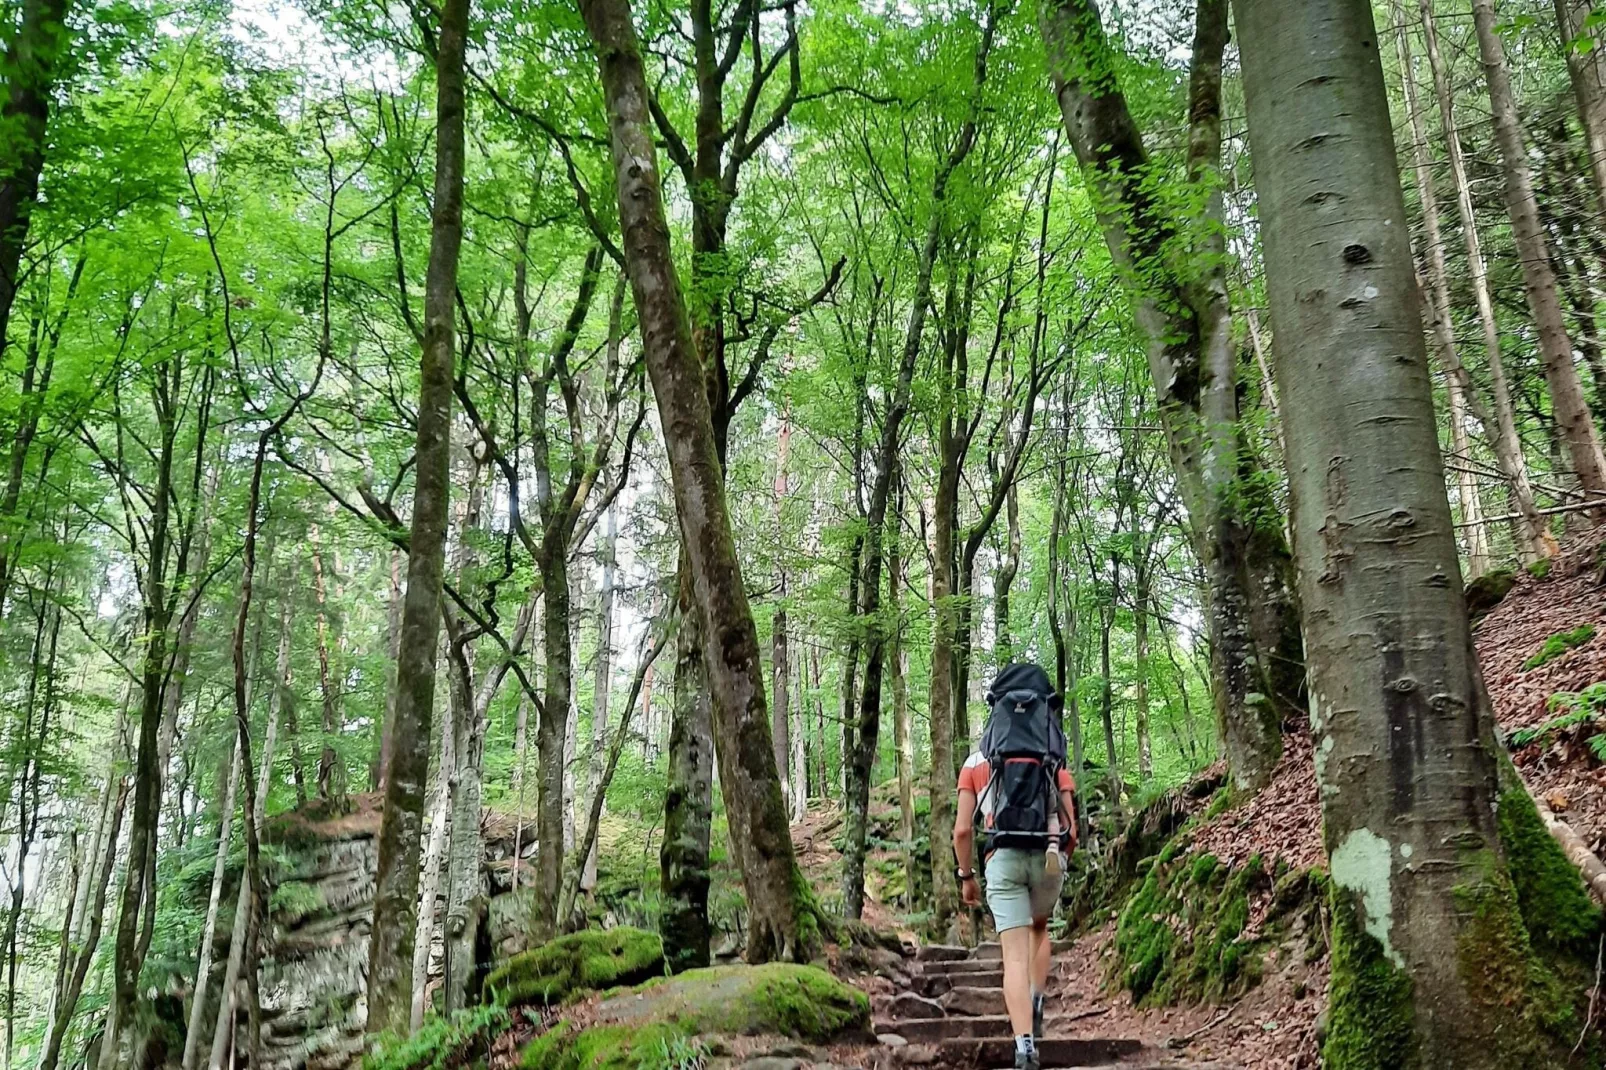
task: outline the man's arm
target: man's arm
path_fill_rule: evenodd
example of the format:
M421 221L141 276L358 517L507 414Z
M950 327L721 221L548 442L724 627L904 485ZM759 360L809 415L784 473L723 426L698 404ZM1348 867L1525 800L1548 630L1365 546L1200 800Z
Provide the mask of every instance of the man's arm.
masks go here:
M968 788L960 788L953 834L953 847L958 866L961 870L969 871L973 860L974 820L976 809L976 794ZM979 901L979 890L973 872L971 878L961 881L961 898L968 905L977 905Z

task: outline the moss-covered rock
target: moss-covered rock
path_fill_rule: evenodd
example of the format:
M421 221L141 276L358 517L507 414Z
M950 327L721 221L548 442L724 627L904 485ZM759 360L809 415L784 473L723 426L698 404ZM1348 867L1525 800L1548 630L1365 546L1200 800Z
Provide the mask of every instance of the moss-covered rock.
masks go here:
M608 998L597 1009L595 1022L584 1030L562 1021L527 1047L522 1058L524 1070L625 1070L683 1064L679 1057L689 1039L719 1034L734 1035L775 1034L815 1043L829 1041L848 1031L865 1027L869 1020L869 1002L865 994L815 967L775 963L758 966L726 966L695 970Z
M659 935L630 927L619 927L607 930L587 930L561 937L530 951L516 955L490 974L485 986L490 1001L506 1006L536 1003L547 1005L561 1004L579 993L638 983L662 974L665 962Z
M1467 584L1465 595L1470 616L1474 622L1485 616L1501 603L1516 584L1517 572L1508 566L1490 570Z

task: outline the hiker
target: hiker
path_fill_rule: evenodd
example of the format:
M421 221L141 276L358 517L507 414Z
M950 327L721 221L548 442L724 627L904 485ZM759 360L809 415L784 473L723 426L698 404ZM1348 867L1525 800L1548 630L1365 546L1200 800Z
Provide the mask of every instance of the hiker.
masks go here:
M1061 724L1062 701L1042 669L1032 664L1011 664L999 673L985 697L991 710L978 750L969 756L960 774L953 843L963 902L973 907L981 904L972 848L977 815L982 816L982 853L988 906L998 931L1002 950L1004 999L1015 1037L1015 1068L1039 1070L1036 1041L1043 1036L1045 991L1050 965L1049 917L1064 885L1064 857L1076 844L1075 786L1066 764L1065 738Z

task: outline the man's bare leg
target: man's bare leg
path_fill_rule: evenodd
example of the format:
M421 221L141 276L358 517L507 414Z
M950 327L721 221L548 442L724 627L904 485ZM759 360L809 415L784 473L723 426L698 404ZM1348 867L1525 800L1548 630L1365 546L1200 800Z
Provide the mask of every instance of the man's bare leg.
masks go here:
M1003 965L1003 987L1006 1007L1015 1037L1030 1035L1032 1031L1032 1007L1033 939L1034 927L1023 927L1008 928L999 934Z
M1047 980L1051 963L1051 942L1048 937L1048 918L1034 919L1030 930L1031 991L1032 1023L1034 1036L1041 1036L1044 1031L1043 1019L1046 1012L1044 1005L1046 997Z

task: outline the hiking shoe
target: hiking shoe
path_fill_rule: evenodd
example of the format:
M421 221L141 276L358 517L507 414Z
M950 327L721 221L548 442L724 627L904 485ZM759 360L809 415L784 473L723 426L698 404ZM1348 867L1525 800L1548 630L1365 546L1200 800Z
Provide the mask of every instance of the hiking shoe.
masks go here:
M1041 1064L1039 1055L1035 1048L1030 1051L1023 1051L1017 1048L1015 1052L1014 1070L1041 1070Z
M1045 874L1050 879L1058 878L1064 871L1064 856L1057 846L1050 846L1045 853Z
M1046 1004L1046 994L1040 992L1033 995L1032 1000L1032 1034L1035 1040L1043 1039L1045 1032L1044 1024Z

